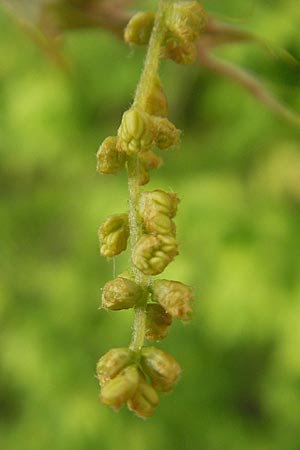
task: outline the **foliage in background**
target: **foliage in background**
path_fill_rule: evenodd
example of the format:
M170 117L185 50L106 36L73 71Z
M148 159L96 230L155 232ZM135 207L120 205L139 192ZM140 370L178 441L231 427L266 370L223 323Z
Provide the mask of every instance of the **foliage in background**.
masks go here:
M168 268L168 276L195 286L195 316L192 324L182 332L176 323L164 345L185 368L176 395L165 399L155 417L146 422L140 422L123 410L117 415L99 405L95 396L94 361L112 345L119 346L130 337L131 313L114 314L114 322L97 311L100 287L113 275L111 265L102 261L97 252L97 226L106 215L126 208L125 177L102 180L95 172L95 153L102 139L113 132L116 120L129 105L128 91L133 93L141 69L143 52L138 50L128 57L128 50L123 44L104 32L93 31L68 35L64 47L72 66L71 75L58 71L1 11L0 20L0 100L1 228L0 317L0 447L6 449L39 450L43 448L82 450L92 449L187 450L299 450L300 342L300 263L299 259L300 189L299 134L265 111L236 86L194 67L178 70L166 62L162 68L162 79L169 92L171 115L183 132L182 151L168 154L166 164L153 177L150 188L158 185L181 193L182 207L178 222L179 241L183 242L181 258ZM293 0L257 2L245 26L300 58L300 47L296 24L300 21L299 9ZM219 55L262 74L287 103L299 111L299 70L270 58L255 48L238 46L217 51ZM214 9L228 15L240 16L249 13L232 1L214 3ZM118 270L128 265L124 257Z

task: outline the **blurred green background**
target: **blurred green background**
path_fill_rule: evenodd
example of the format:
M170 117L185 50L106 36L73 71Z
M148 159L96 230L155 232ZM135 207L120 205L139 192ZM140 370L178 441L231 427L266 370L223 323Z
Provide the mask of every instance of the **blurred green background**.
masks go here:
M99 312L101 286L112 277L112 263L99 256L97 228L106 215L125 211L127 202L126 175L103 177L95 173L95 155L100 142L108 135L115 134L122 114L129 105L141 70L144 50L131 50L110 34L100 31L69 33L64 40L64 53L71 67L70 74L60 71L14 23L4 10L0 10L0 166L1 206L0 224L1 242L0 303L0 448L4 450L96 450L300 450L300 159L299 132L280 121L237 86L196 66L182 68L166 61L161 65L161 77L168 94L171 118L183 132L181 148L164 154L164 166L153 173L148 188L173 189L182 199L177 219L180 254L163 275L193 285L196 301L193 321L187 326L174 322L166 340L157 345L177 358L183 369L182 378L172 394L162 397L154 416L143 422L124 408L117 414L99 403L95 366L97 359L110 348L129 344L133 312ZM246 2L208 0L202 3L211 12L239 19L241 25L300 58L300 7L295 0L265 0ZM300 111L300 70L252 45L221 48L218 54L261 75L273 92L293 109ZM128 254L116 258L117 272L128 267Z

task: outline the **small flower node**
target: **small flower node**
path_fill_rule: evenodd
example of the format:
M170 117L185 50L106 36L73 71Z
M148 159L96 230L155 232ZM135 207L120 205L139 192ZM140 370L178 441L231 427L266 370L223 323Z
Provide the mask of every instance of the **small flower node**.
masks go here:
M112 310L118 310L131 308L135 306L139 301L143 295L143 292L140 286L138 286L135 282L125 278L117 277L117 278L106 283L103 288L102 295L102 308Z
M136 244L133 250L132 260L134 265L143 273L147 275L156 275L162 272L178 253L178 247L175 239L173 236L161 235L156 236L148 234L143 234Z
M148 304L146 314L147 314L146 319L146 339L159 341L165 338L168 332L169 327L172 323L172 319L171 315L166 312L163 307L157 304Z
M160 81L157 76L150 91L149 92L146 97L145 104L145 111L149 114L153 116L166 117L168 114L168 103Z
M172 390L181 373L181 369L175 359L170 355L154 347L146 347L142 350L141 365L146 375L148 375L151 381L152 386L159 391L168 392Z
M194 1L180 1L172 4L166 16L166 25L171 33L178 39L187 42L192 42L196 40L199 36L206 22L206 19L204 11L201 7L198 2Z
M191 320L192 310L192 292L190 287L182 283L177 281L163 280L154 280L152 287L152 299L160 304L171 316L176 318L184 322Z
M145 418L149 417L153 415L154 409L158 404L159 400L158 394L154 388L146 382L144 375L140 371L140 376L139 383L138 387L135 393L127 402L128 409L134 412L137 416L141 418Z
M146 152L139 153L139 177L138 181L139 185L144 185L148 183L150 178L149 171L150 170L155 169L159 167L162 161L154 152L150 151L146 151Z
M157 131L155 142L155 145L161 150L165 150L178 144L180 140L180 136L181 132L166 118L155 118L154 121Z
M165 36L164 44L162 48L162 57L173 60L179 64L189 64L194 62L196 57L196 47L195 43L199 37L206 23L206 17L204 12L198 2L193 1L191 2L177 2L171 5L166 16L166 24L168 29Z
M113 348L100 358L97 364L96 371L99 382L102 387L108 380L115 378L118 373L131 363L131 356L128 348Z
M112 257L126 250L128 237L129 237L129 233L128 214L116 214L108 216L106 220L101 224L98 230L98 234L100 245L100 252L102 256L108 257Z
M185 42L179 41L175 38L171 37L170 38L166 38L164 46L162 47L161 54L163 58L172 60L178 64L186 65L194 63L196 58L197 53L196 46L194 42Z
M125 154L117 150L117 137L112 137L110 136L105 139L101 145L97 153L97 165L96 169L99 173L104 174L117 174L125 165Z
M115 410L119 410L122 405L127 402L127 400L133 396L138 386L139 380L139 372L136 365L130 365L125 368L114 378L108 381L102 386L99 398L101 402L109 406Z
M124 32L124 39L127 44L143 45L147 45L149 41L153 27L154 23L154 13L149 11L139 12L134 15L130 20L127 25Z
M150 150L155 138L156 132L151 116L145 112L141 111L136 108L131 108L123 114L122 121L118 131L118 141L117 145L118 149L125 152L126 154L131 155L144 151Z

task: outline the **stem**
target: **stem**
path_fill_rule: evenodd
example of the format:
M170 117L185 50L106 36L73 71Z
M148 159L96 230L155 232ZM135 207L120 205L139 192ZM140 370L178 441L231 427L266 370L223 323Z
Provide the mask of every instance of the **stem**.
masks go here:
M140 188L138 183L139 173L139 159L137 154L129 157L127 162L128 182L129 225L130 231L131 261L131 266L134 274L135 282L143 288L145 294L142 300L135 308L132 340L129 348L136 353L140 351L144 343L146 328L146 310L148 298L148 287L152 278L145 275L136 268L132 261L133 248L143 232L139 212ZM149 92L154 84L158 69L161 45L164 35L164 16L170 0L160 0L158 4L154 25L147 52L143 70L137 88L133 105L145 111L145 102Z
M158 71L161 44L165 33L164 20L165 13L169 4L173 1L171 0L159 0L158 6L155 18L154 26L151 35L147 52L143 70L137 88L133 105L139 107L143 110L145 107L145 102L147 95L153 84Z

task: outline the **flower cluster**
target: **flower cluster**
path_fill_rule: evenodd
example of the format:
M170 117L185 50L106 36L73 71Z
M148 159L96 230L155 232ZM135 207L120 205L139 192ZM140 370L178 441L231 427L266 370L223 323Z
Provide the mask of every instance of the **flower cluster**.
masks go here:
M196 42L205 27L207 20L205 13L197 1L182 1L171 4L166 11L165 22L165 34L161 51L161 56L167 59L171 59L177 63L182 64L189 64L194 62L196 58ZM148 43L154 23L154 17L152 12L144 12L134 15L127 26L125 34L125 41L130 44L140 45L144 45Z
M155 150L164 151L179 144L180 132L167 117L168 113L167 101L156 70L148 79L143 89L138 89L133 104L123 115L116 136L105 138L97 153L97 171L103 174L117 174L123 167L127 169L129 181L129 213L111 215L99 226L100 253L106 257L112 257L125 250L130 236L131 268L105 284L102 290L101 308L112 311L133 308L135 312L134 338L129 348L114 348L101 357L97 365L97 375L101 389L100 401L117 411L124 403L138 416L144 418L151 416L159 400L157 392L170 392L180 375L180 367L173 357L154 347L144 347L144 339L159 341L166 337L173 318L186 322L192 317L192 293L189 287L177 281L162 279L152 279L152 277L161 274L178 253L178 245L176 241L176 226L174 222L179 202L177 194L159 189L141 192L139 186L147 184L149 180L149 171L159 166L161 161ZM159 18L165 31L159 35L160 41L157 57L169 57L178 62L186 63L192 48L199 34L203 21L203 13L197 2L178 2L167 6ZM135 14L125 30L125 39L127 43L145 44L158 27L154 15L148 12ZM146 63L144 70L149 70Z
M123 403L127 403L128 408L141 418L146 418L152 415L155 406L157 406L159 400L157 391L165 392L169 392L180 375L180 368L173 357L154 347L148 347L143 349L138 360L135 354L126 348L118 348L112 349L99 359L97 366L97 375L101 388L100 398L101 402L109 406L115 410L119 410ZM148 378L151 382L146 382Z

